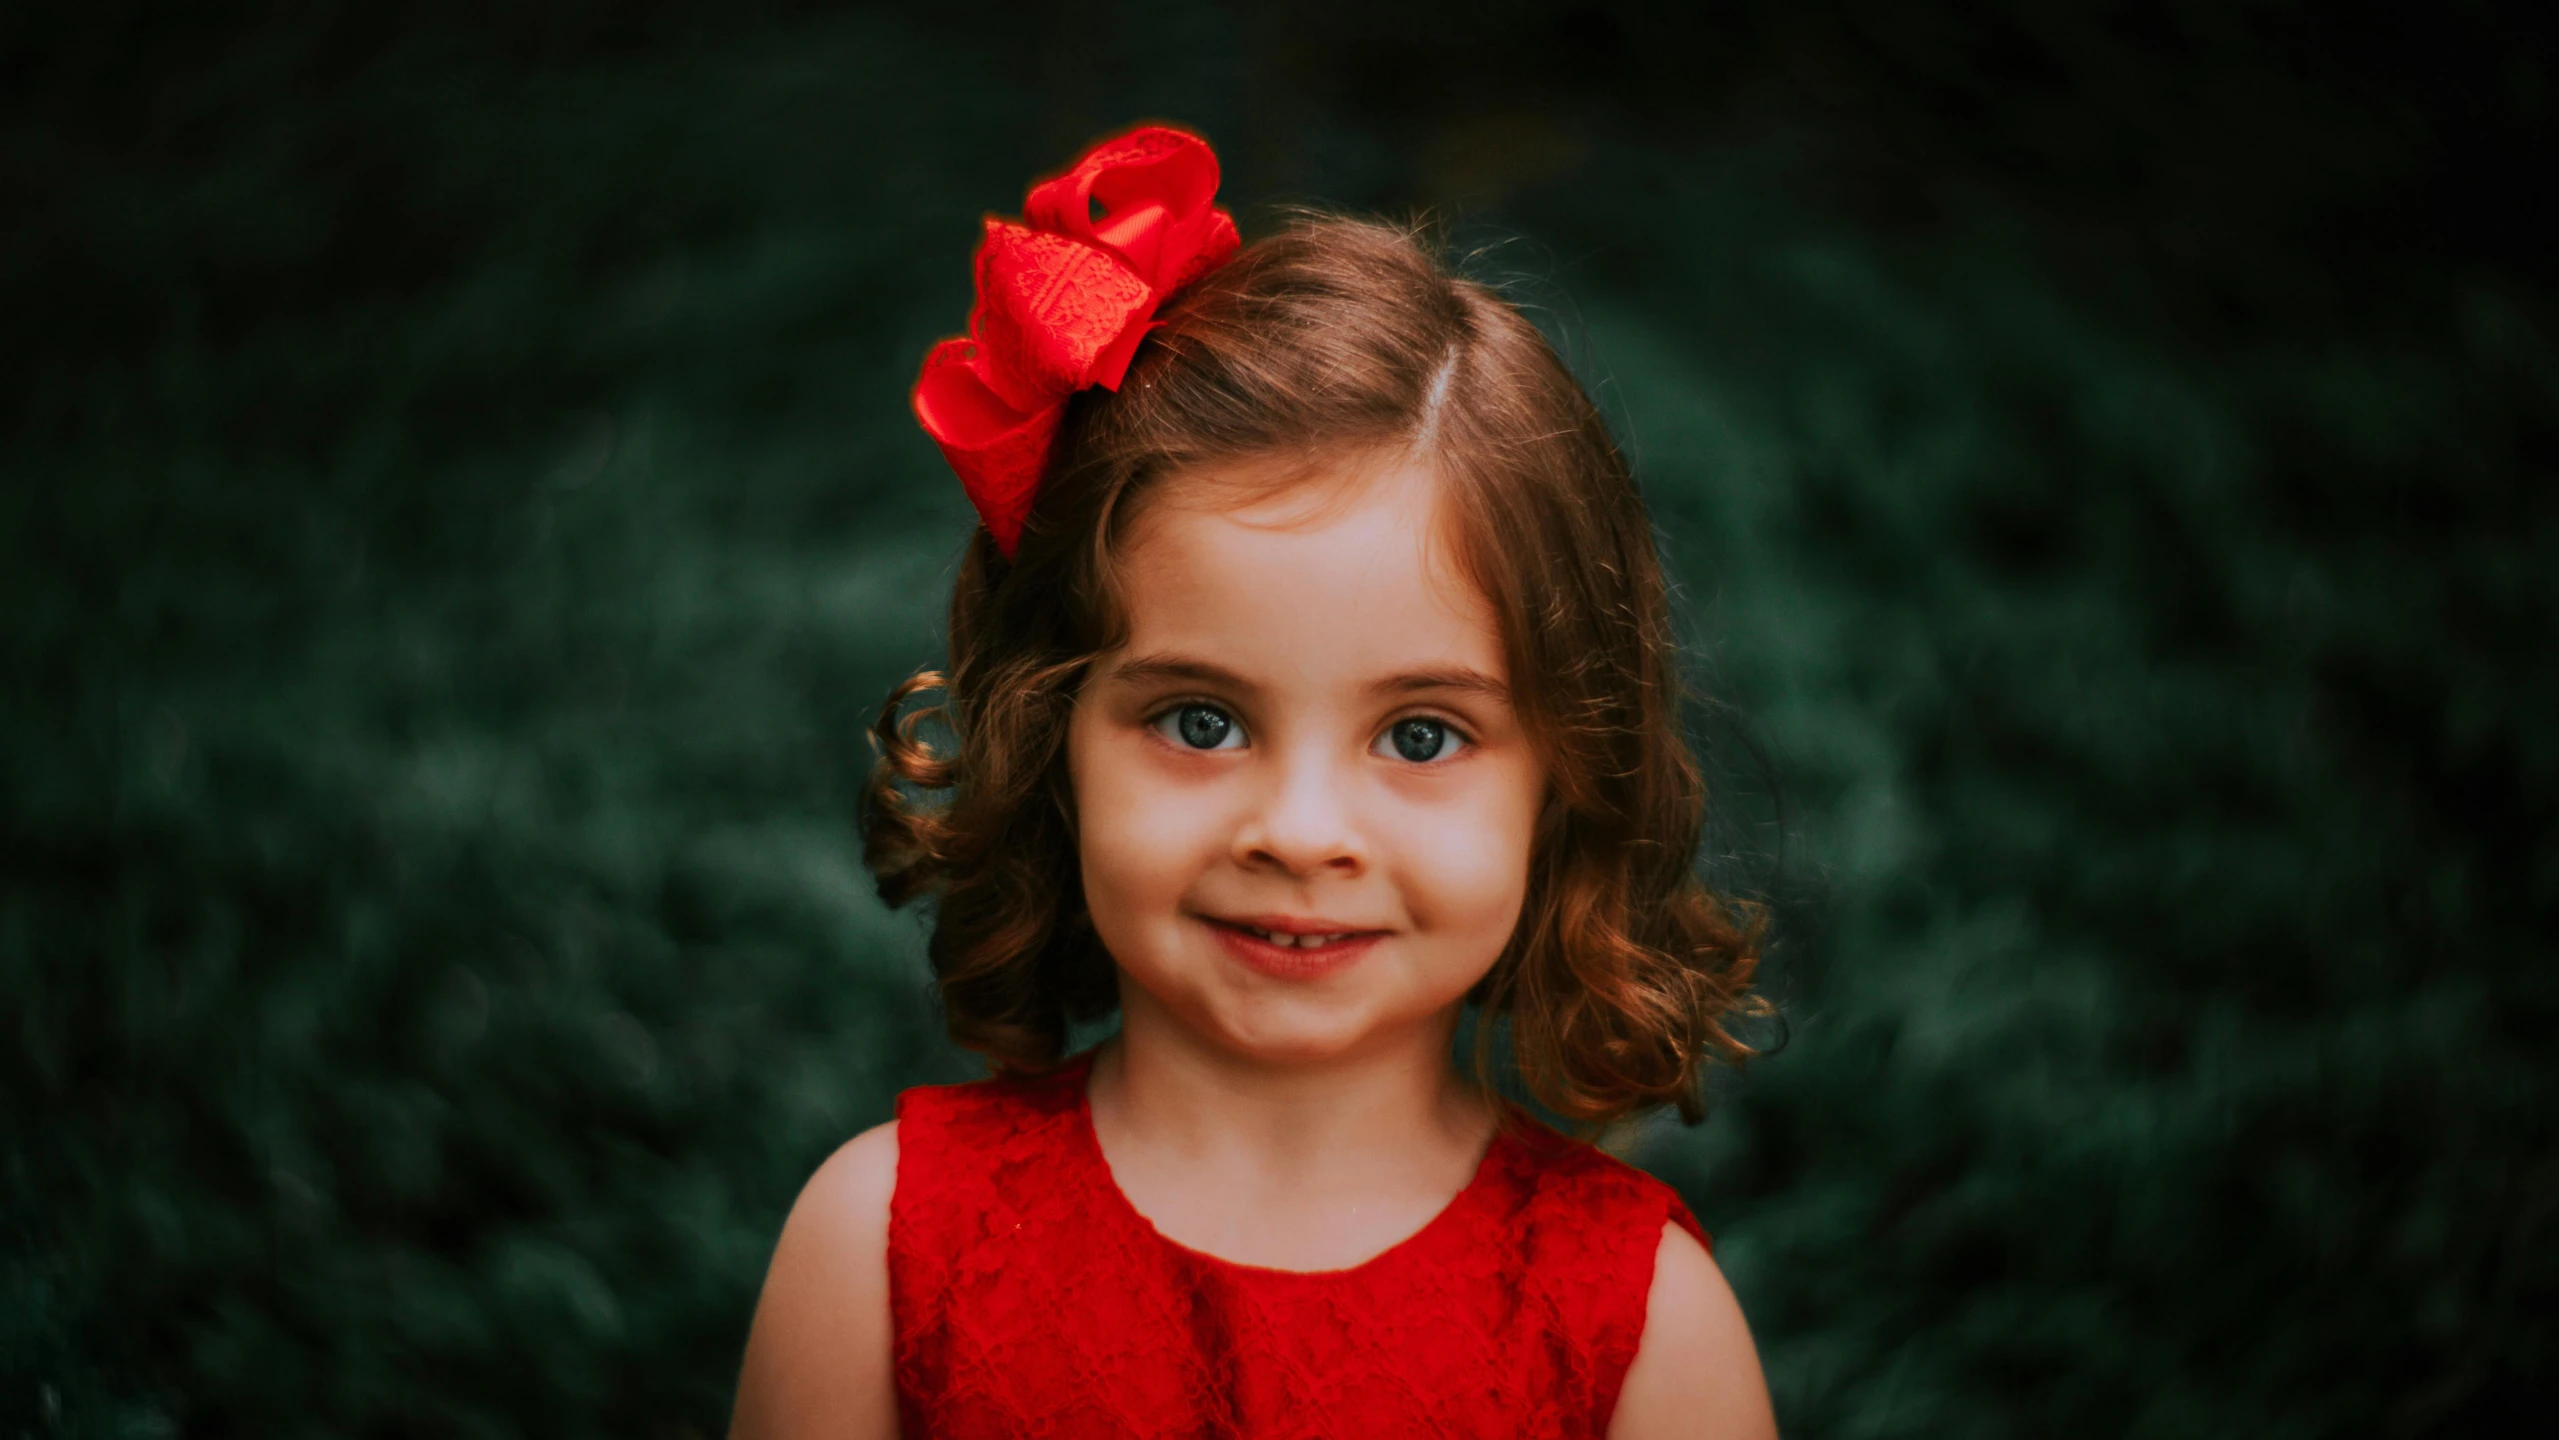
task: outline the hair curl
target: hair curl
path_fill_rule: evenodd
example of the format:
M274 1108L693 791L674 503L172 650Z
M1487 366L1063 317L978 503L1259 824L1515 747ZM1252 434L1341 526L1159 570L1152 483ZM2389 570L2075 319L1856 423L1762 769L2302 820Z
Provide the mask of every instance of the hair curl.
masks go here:
M1118 392L1087 391L1072 401L1049 474L1009 563L981 529L961 563L949 612L949 673L919 673L892 692L873 731L880 755L866 794L865 855L890 906L930 896L937 910L929 949L952 1037L1006 1073L1036 1073L1060 1063L1071 1023L1105 1017L1117 1003L1115 970L1084 909L1064 739L1086 668L1124 634L1113 548L1149 487L1202 464L1388 451L1422 455L1447 485L1460 562L1499 616L1517 711L1544 758L1549 785L1518 930L1471 1000L1481 1008L1479 1074L1490 1074L1490 1033L1506 1022L1512 1057L1528 1090L1560 1116L1595 1125L1667 1102L1696 1120L1706 1060L1747 1057L1725 1018L1764 1007L1751 993L1763 914L1714 894L1695 873L1706 788L1682 735L1676 645L1652 531L1632 476L1597 410L1534 325L1489 289L1449 273L1415 232L1370 221L1307 216L1249 247L1169 303ZM918 732L937 717L957 744L945 754ZM911 699L938 688L942 704L908 711Z

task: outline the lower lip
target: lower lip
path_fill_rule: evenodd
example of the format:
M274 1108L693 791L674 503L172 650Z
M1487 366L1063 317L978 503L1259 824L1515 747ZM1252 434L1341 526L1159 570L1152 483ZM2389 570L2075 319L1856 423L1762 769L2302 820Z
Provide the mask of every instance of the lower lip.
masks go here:
M1370 951L1385 935L1380 932L1363 933L1313 949L1274 944L1246 930L1211 920L1206 924L1229 954L1245 966L1272 978L1291 980L1317 979L1345 969Z

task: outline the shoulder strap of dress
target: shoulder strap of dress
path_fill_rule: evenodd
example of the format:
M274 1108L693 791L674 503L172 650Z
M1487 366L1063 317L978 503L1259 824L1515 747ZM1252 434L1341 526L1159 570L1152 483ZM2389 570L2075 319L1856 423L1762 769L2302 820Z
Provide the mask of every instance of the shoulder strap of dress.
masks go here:
M1061 1157L1080 1118L1085 1063L1080 1057L1050 1075L1023 1079L1003 1078L954 1085L919 1087L902 1092L897 1101L899 1160L891 1207L890 1247L894 1271L901 1258L928 1263L934 1255L948 1256L1013 1206L1028 1182Z
M1568 1138L1524 1116L1517 1127L1505 1133L1541 1177L1542 1186L1562 1198L1570 1195L1573 1206L1588 1209L1594 1220L1605 1218L1650 1222L1656 1236L1662 1223L1675 1223L1711 1251L1714 1242L1677 1190L1653 1176L1585 1142Z
M887 1259L902 1434L933 1434L931 1404L951 1388L954 1334L968 1330L968 1295L1008 1262L990 1242L1019 1237L1026 1209L1053 1188L1043 1183L1073 1151L1073 1127L1081 1122L1083 1064L1080 1060L1047 1076L911 1089L898 1096L898 1166L891 1201Z
M1571 1336L1569 1374L1562 1378L1597 1435L1603 1432L1642 1338L1664 1225L1674 1224L1711 1248L1711 1240L1680 1195L1665 1183L1588 1145L1539 1128L1521 1133L1516 1140L1534 1175L1533 1191L1522 1216L1530 1257L1527 1283L1538 1292L1564 1335Z

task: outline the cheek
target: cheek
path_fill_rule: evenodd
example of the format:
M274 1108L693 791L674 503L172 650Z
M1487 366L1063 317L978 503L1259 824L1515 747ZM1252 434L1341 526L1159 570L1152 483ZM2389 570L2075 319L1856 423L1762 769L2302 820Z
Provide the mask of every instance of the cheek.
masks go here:
M1467 803L1448 812L1415 814L1403 844L1405 887L1415 921L1425 929L1497 950L1514 928L1523 902L1541 789L1536 774L1524 770L1502 776L1502 784L1485 786Z
M1202 839L1197 800L1161 783L1125 736L1094 734L1100 727L1079 726L1070 733L1070 774L1078 815L1078 849L1087 906L1106 945L1129 940L1148 923L1169 918L1200 865Z

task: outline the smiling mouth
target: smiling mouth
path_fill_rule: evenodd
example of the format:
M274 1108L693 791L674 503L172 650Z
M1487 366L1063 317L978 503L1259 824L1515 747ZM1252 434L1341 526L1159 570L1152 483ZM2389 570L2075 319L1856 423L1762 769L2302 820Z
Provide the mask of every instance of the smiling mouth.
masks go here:
M1327 920L1298 920L1293 917L1269 916L1255 920L1201 917L1224 940L1227 952L1253 969L1284 979L1309 979L1330 973L1356 960L1389 934L1388 930L1342 928Z
M1346 931L1304 934L1270 930L1246 924L1233 924L1235 928L1264 941L1283 948L1321 949L1334 944L1380 933L1375 931Z

